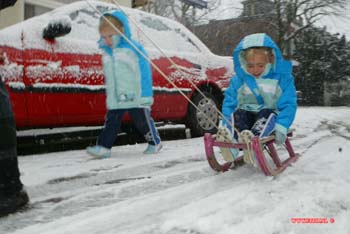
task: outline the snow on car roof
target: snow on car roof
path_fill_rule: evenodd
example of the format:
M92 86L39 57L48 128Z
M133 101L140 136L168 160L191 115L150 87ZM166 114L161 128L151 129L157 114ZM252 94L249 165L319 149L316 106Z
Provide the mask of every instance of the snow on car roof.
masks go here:
M17 48L21 47L20 35L14 41L12 35L16 34L19 35L23 29L29 40L33 39L30 43L26 45L29 48L44 48L43 41L34 39L34 37L42 38L41 34L44 27L51 21L67 21L67 16L71 17L72 31L66 37L78 40L92 40L95 44L99 37L97 30L100 16L95 10L84 1L80 1L60 7L54 10L39 16L27 20L4 29L0 31L0 45L8 45ZM173 50L176 55L180 52L196 52L196 50L206 52L207 48L203 44L198 38L192 36L185 27L171 20L134 9L122 8L134 20L130 20L130 24L133 32L133 37L138 40L147 47L154 47L143 33L144 32L162 48L169 50ZM113 9L117 9L116 5L94 1L88 1L95 6L102 12ZM86 51L86 47L81 48L75 47L76 52L93 53L97 51ZM143 32L141 32L133 25L135 20L142 28ZM64 37L56 39L60 40ZM95 48L98 48L96 43ZM65 52L63 47L61 49Z

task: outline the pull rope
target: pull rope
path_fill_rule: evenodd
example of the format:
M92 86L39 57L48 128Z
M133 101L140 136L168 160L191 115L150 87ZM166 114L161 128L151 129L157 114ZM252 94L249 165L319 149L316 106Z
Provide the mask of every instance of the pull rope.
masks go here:
M145 32L132 17L125 12L120 5L117 0L112 0L113 3L126 15L128 15L129 21L133 23L138 30L143 33L143 34L152 44L172 65L173 66L178 70L181 70L185 72L190 73L189 71L183 69L168 56L166 54L163 49L159 47L155 41L151 38ZM239 130L235 128L235 126L231 124L223 114L217 107L218 106L214 105L214 110L215 108L216 113L218 113L220 117L226 121L226 123L230 124L231 128L234 129L239 136L240 134ZM187 79L187 80L204 99L208 101L210 100L198 87L191 79ZM216 124L214 125L218 130L218 125L217 127Z
M198 111L204 115L207 119L214 127L218 128L218 127L214 121L201 110L200 110L198 106L194 104L174 82L170 80L170 78L152 61L136 46L126 37L124 33L121 32L118 28L114 26L114 24L107 19L100 10L99 10L87 0L85 0L91 8L95 10L99 15L105 19L114 30L118 33L145 59L151 64L153 68L159 72L163 78L167 80L186 100Z

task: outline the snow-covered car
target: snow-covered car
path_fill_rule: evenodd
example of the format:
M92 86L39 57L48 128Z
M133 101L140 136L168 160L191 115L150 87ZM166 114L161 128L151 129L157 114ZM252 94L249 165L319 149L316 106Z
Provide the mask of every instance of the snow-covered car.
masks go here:
M0 74L8 88L18 128L102 125L106 111L104 78L101 63L101 52L97 44L99 38L98 27L100 12L117 9L116 5L95 1L89 1L93 7L84 0L63 6L47 13L6 28L0 31L0 48L5 54L5 63L0 66ZM223 98L223 90L228 86L229 80L233 73L233 66L231 58L214 55L209 50L198 38L182 25L170 19L164 18L135 9L123 8L129 17L133 38L144 46L150 58L169 78L178 88L176 88L155 69L152 69L153 75L154 101L152 108L152 116L157 121L168 121L186 123L191 129L194 135L215 131L215 127L206 117L210 117L214 122L218 122L219 116L215 111L214 104L219 108ZM202 112L198 111L180 94L181 90ZM189 81L190 79L209 99L203 98ZM170 62L169 57L174 63Z

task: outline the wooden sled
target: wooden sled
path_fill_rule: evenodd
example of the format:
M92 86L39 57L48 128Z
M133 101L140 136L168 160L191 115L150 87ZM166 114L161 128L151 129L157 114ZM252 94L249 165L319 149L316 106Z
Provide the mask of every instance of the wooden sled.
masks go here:
M266 176L274 176L282 172L284 169L297 160L298 156L294 151L291 144L289 139L292 135L292 131L290 131L286 140L282 147L275 144L275 139L274 135L269 136L265 138L261 139L257 136L252 138L251 145L250 147L255 155L256 159L258 165L262 171ZM218 155L215 155L215 147L220 148L234 148L242 150L246 150L248 146L244 143L227 143L216 141L216 136L209 133L206 133L204 137L206 156L209 164L212 169L218 172L224 172L230 169L234 165L241 164L243 160L242 156L238 157L234 162L228 162L224 160L220 160ZM283 154L284 158L283 156L278 154ZM216 153L220 154L219 152Z

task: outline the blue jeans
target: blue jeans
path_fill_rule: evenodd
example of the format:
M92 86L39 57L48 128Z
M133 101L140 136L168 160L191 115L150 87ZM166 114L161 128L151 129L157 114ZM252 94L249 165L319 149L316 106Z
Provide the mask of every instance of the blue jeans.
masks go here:
M97 141L97 144L102 146L106 148L111 148L116 140L118 132L120 128L123 116L127 113L131 116L134 125L139 132L144 136L146 140L149 144L154 145L159 144L161 140L158 132L156 128L153 120L150 114L150 110L147 108L133 108L131 109L108 110L105 121L104 127Z

